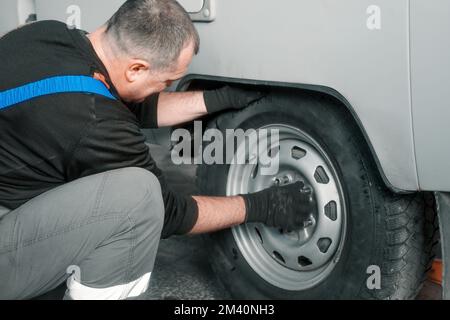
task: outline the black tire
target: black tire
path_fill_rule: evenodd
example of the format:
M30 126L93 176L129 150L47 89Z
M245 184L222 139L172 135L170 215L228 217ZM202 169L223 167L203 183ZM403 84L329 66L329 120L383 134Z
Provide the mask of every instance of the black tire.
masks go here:
M300 128L316 139L327 153L337 169L344 190L347 209L347 229L344 246L339 260L330 275L314 287L301 291L288 291L270 284L257 274L247 262L240 251L230 230L211 235L211 262L216 274L234 298L245 299L413 299L418 293L429 269L433 256L434 247L437 243L438 225L432 196L424 194L396 195L386 187L381 178L365 141L350 115L343 110L339 102L325 96L311 95L305 92L293 94L275 93L243 111L222 114L208 123L208 128L216 128L222 131L233 128L257 128L276 123L280 123ZM229 165L205 165L198 168L198 186L206 195L225 195ZM381 274L381 290L369 290L366 283L369 276L367 268L373 265L380 266Z

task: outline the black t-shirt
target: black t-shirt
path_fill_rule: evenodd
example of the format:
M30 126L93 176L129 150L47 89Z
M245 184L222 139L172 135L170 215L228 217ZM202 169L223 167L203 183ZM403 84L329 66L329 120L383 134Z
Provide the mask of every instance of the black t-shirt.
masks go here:
M157 95L149 97L141 104L126 104L120 100L115 101L99 95L80 93L66 93L39 97L0 111L0 205L13 210L35 197L54 188L79 178L111 170L129 167L140 167L153 172L161 181L166 211L165 225L162 237L189 232L197 219L198 209L195 200L190 197L182 197L170 191L161 173L151 156L140 129L156 127L156 115ZM107 71L83 31L68 28L65 24L54 21L44 21L34 23L15 30L0 38L0 92L54 76L73 75L83 75L92 76L97 72L105 76L112 94L119 97L109 78Z

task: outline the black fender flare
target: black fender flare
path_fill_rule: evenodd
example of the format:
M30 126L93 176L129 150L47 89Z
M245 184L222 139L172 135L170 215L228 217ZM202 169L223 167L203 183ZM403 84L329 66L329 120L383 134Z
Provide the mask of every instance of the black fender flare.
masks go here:
M176 87L176 91L187 91L192 84L198 82L204 82L224 84L235 84L255 86L261 86L279 88L288 88L304 90L325 94L334 98L337 99L352 116L365 140L370 150L372 157L376 164L379 173L386 186L395 193L402 194L407 194L412 192L403 190L402 190L392 185L385 173L373 146L365 129L354 108L344 96L336 90L330 87L317 85L279 82L255 80L243 79L196 74L189 74L182 78Z

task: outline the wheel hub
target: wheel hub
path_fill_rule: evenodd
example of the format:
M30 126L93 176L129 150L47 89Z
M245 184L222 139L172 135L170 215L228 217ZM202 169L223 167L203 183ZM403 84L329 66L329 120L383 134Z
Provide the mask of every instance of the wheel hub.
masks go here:
M340 250L343 244L346 222L346 212L343 199L343 192L335 169L326 154L317 142L305 133L293 127L282 125L272 125L262 129L277 129L280 133L279 146L271 146L270 150L275 150L280 161L280 171L274 176L265 176L258 173L260 169L259 165L231 165L228 176L227 191L228 195L232 195L257 192L274 185L284 185L300 181L313 190L317 205L317 213L310 216L303 228L290 232L283 230L267 227L261 224L250 224L232 229L237 244L247 261L256 272L268 282L278 287L288 290L300 290L308 288L323 280L330 274L340 255Z

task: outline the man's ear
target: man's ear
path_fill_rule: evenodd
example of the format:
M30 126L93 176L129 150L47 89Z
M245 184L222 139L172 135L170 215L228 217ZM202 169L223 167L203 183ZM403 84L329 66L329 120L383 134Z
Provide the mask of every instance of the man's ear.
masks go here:
M147 76L147 73L150 69L150 64L147 62L143 60L137 59L133 59L128 65L128 66L125 73L126 78L128 82L134 82L143 77L143 76Z

